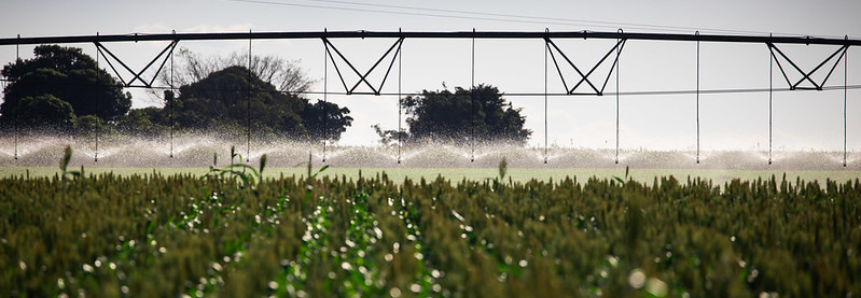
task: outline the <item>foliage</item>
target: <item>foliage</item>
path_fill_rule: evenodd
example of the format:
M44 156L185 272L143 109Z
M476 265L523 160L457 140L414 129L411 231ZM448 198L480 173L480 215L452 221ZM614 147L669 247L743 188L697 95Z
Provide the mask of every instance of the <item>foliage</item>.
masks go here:
M495 142L499 141L520 144L524 144L531 134L530 130L523 128L525 117L520 114L521 110L513 108L512 104L503 98L503 94L496 87L481 84L468 90L457 86L453 92L448 90L436 91L423 90L421 95L405 97L401 103L409 116L406 120L410 128L409 132L413 141L426 139L433 141L454 142L460 144L469 143L470 139L474 134L476 140L482 142Z
M173 126L178 129L205 130L213 129L230 131L246 127L249 115L249 95L251 125L256 135L272 135L300 140L322 138L323 120L321 115L324 108L328 116L325 123L328 130L328 137L337 140L353 120L348 115L350 111L335 104L319 102L312 104L306 99L293 94L280 92L272 85L261 80L253 74L249 77L248 68L234 66L212 73L202 80L180 87L178 97L174 100L171 94L166 93L165 97L173 101L171 106L166 105L159 115L150 115L150 122L166 126L170 126L168 113L173 113ZM141 124L146 127L146 122L130 120L126 122Z
M395 130L383 130L380 124L375 124L371 126L375 131L380 138L380 143L387 146L394 145L398 142L402 142L407 141L411 138L408 132L404 131L399 132Z
M630 179L623 185L604 179L517 182L424 180L392 181L384 174L347 180L322 176L311 191L305 179L286 177L261 181L251 190L240 181L209 176L178 175L167 177L157 173L122 177L107 173L68 181L68 206L61 209L57 195L65 184L58 178L0 177L0 291L10 297L79 296L192 297L215 296L244 297L278 296L315 297L708 297L844 297L861 291L857 278L861 270L861 182L806 182L775 178L751 181L734 180L720 187L703 180L679 181L672 177L656 179L651 187Z
M181 56L172 82L169 72L162 73L159 80L165 85L173 84L179 86L192 84L204 80L212 74L234 66L248 67L248 55L235 52L227 56L216 56L204 57L185 48L180 48L177 55ZM251 66L252 73L266 83L274 86L278 91L297 95L305 93L311 86L312 82L307 76L306 72L297 66L299 60L289 61L276 56L266 56L252 55Z
M128 134L133 134L147 136L155 136L167 130L165 124L170 124L167 115L163 115L161 108L153 107L149 107L147 108L130 110L126 116L119 118L116 124L117 128L121 131Z
M0 122L7 125L11 123L15 110L21 106L25 98L35 98L46 95L51 95L70 104L77 116L94 115L105 120L111 120L126 113L131 106L131 94L122 93L122 89L114 78L103 69L96 69L96 61L78 48L62 47L55 45L41 45L34 48L35 57L27 60L19 60L3 67L2 75L11 82L4 90L4 100L0 107ZM30 111L29 113L36 113L42 111ZM24 109L17 112L27 113Z
M498 165L499 177L499 181L500 181L504 180L506 173L507 173L508 165L507 161L505 157L503 157L500 161Z
M313 140L323 140L330 139L336 141L340 139L341 134L345 132L347 127L351 126L353 118L349 116L350 110L345 107L341 108L336 104L330 102L318 101L313 104L307 103L304 108L301 114L302 122L308 133L309 137Z
M258 182L263 180L262 174L267 162L268 157L265 153L261 157L259 165L259 170L247 164L243 163L242 164L243 156L235 152L235 146L231 146L231 163L223 168L216 168L215 165L217 162L217 153L214 154L213 164L210 168L210 173L223 179L227 177L237 181L240 181L244 187L255 187L258 183ZM234 159L238 157L239 161L238 163L234 163Z
M50 94L46 94L34 97L26 97L20 100L16 108L18 125L24 127L63 131L72 127L75 123L75 116L73 108L69 103L58 98Z

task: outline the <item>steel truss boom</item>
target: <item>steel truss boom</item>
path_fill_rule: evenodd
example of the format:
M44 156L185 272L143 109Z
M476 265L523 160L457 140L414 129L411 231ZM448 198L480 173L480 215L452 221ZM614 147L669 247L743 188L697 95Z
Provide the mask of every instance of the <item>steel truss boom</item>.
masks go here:
M856 46L861 45L861 40L841 38L824 38L808 36L770 36L736 35L682 34L580 31L538 32L489 31L423 32L371 31L354 31L289 32L200 33L132 34L106 35L91 35L69 36L0 38L0 45L18 45L111 42L169 41L180 40L189 41L212 40L285 39L384 38L474 39L535 39L558 38L609 39L667 41L690 41L736 43L754 43Z
M402 48L405 39L471 39L473 43L472 52L472 65L473 89L475 74L475 39L530 39L543 40L545 44L545 89L543 93L507 93L508 96L545 96L545 164L547 160L547 97L552 96L593 96L616 95L616 163L618 163L619 137L619 95L696 94L697 160L699 164L699 94L769 92L769 164L771 164L772 114L772 92L779 91L844 89L844 151L843 166L847 165L847 89L861 89L861 85L848 85L848 51L851 46L861 46L861 40L845 38L827 38L808 36L781 36L733 35L685 34L630 32L563 31L554 32L476 31L437 32L367 31L263 32L139 34L95 35L0 38L0 45L76 44L91 43L97 47L96 68L101 55L118 77L122 86L154 89L175 87L153 86L154 82L170 58L173 71L173 52L180 41L248 40L249 46L248 82L251 81L251 40L318 39L323 42L326 67L331 62L345 90L345 95L392 95L401 98L404 94L400 91ZM695 42L697 46L696 90L652 91L619 91L619 69L620 57L628 40L684 42ZM769 89L740 89L700 90L700 42L764 44L770 54ZM331 40L349 38L396 39L368 70L359 70ZM171 42L141 70L135 71L106 47L106 43L127 42L147 42L167 41ZM576 65L553 39L582 39L614 40L615 44L594 64L581 68ZM840 46L811 70L804 70L777 46L786 44ZM549 93L547 86L549 60L553 65L565 89L563 93ZM396 60L398 61L398 93L383 92L383 88ZM825 85L842 60L844 64L844 85L839 87ZM773 89L772 63L776 64L787 85L786 89ZM250 109L251 97L252 87L248 85L248 155L250 155L251 121ZM378 84L371 83L369 76L376 70L384 68L385 73ZM614 72L616 76L616 88L611 92L604 91ZM612 63L606 75L595 73L604 62ZM341 70L358 76L357 82L347 82ZM128 81L121 75L113 61L133 76ZM574 69L574 78L567 78L562 69ZM148 80L142 76L150 68L155 69L153 76ZM813 75L821 70L825 77L814 81ZM323 99L330 94L324 81ZM801 79L790 80L790 73L800 75ZM338 60L344 62L349 69L339 67ZM367 86L370 92L356 91ZM475 134L471 139L474 154ZM16 155L17 160L17 123L16 119ZM324 80L328 79L327 70L324 70ZM95 151L98 152L98 136ZM399 100L399 118L401 112Z

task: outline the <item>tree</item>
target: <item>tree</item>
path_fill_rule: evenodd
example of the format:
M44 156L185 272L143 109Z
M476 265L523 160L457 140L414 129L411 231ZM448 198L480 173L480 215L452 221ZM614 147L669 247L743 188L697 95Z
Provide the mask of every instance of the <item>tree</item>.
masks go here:
M140 134L147 136L155 136L166 130L163 123L169 123L169 119L166 119L164 114L160 108L156 107L149 107L141 109L131 109L128 114L118 119L117 124L117 128L125 133Z
M476 141L486 142L491 141L513 142L519 144L524 144L531 134L530 130L523 128L525 117L520 114L521 109L514 109L511 103L505 100L502 93L496 87L481 84L469 90L457 86L453 92L446 89L441 91L433 91L423 90L421 95L407 97L401 100L408 117L406 121L409 126L409 134L413 140L427 139L464 144L468 143L474 134Z
M90 115L95 115L104 120L113 120L117 117L126 114L131 106L131 95L123 92L115 79L103 69L96 69L96 62L89 56L84 54L81 49L54 45L41 45L34 49L35 58L25 60L18 60L14 63L7 64L2 70L2 75L8 80L12 81L4 90L4 100L0 107L0 122L9 125L14 117L13 112L24 98L51 95L70 104L77 116Z
M158 79L165 85L173 84L177 86L189 85L205 79L213 73L235 66L248 67L248 55L234 52L228 56L216 56L204 57L185 48L180 48L178 55L180 59L172 81L170 72L162 72ZM312 82L303 70L296 65L300 60L288 60L275 56L264 56L252 55L251 66L252 73L261 80L274 86L277 91L294 94L304 94L311 86Z
M20 100L16 107L16 111L19 125L29 128L34 128L52 130L63 130L71 128L74 123L75 117L73 108L69 103L49 94L32 97L26 97Z
M330 139L338 141L342 133L345 132L347 127L351 126L353 118L349 116L350 110L345 107L341 108L336 104L330 102L318 101L314 104L306 103L305 107L302 113L302 122L306 129L310 138L316 140Z
M210 74L205 79L179 87L179 96L173 101L174 121L177 128L196 129L236 129L246 127L249 115L249 95L252 127L257 133L268 134L295 139L321 139L323 134L323 110L327 111L325 124L327 137L337 140L353 120L348 115L350 111L335 104L319 102L311 105L308 100L295 94L279 92L273 85L260 79L252 73L249 77L248 69L240 66L233 66Z

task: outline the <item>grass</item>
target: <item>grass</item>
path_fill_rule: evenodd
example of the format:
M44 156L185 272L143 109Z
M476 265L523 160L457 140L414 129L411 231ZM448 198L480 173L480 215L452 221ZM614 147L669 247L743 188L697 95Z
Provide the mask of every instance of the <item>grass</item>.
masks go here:
M861 171L839 171L804 170L788 171L753 170L704 170L682 169L630 169L630 176L633 180L651 185L656 178L672 176L682 179L689 177L693 179L698 177L716 184L722 184L733 179L747 180L766 179L772 176L780 178L786 173L787 180L821 181L832 180L842 182L861 177ZM500 174L497 168L342 168L329 167L325 172L319 173L320 177L343 177L357 179L360 174L366 177L371 177L385 172L391 180L399 182L408 177L414 180L422 177L432 179L438 176L454 181L466 180L481 180L498 178ZM625 173L625 169L590 169L586 168L568 169L508 168L506 174L507 178L517 182L525 182L531 179L547 181L551 179L558 181L568 177L611 179L615 176L622 177ZM97 174L110 172L123 176L138 174L151 174L155 171L163 175L188 174L199 176L209 174L210 168L87 168L87 173ZM23 176L40 177L60 175L61 173L57 167L0 167L0 177ZM307 168L301 166L293 168L268 168L263 177L268 178L287 177L294 176L298 177L307 175Z

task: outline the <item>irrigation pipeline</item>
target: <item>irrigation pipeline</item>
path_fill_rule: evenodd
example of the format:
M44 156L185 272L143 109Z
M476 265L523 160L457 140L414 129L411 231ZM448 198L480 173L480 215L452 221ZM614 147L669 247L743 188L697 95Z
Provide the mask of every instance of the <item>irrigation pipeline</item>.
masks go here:
M545 43L545 92L516 92L503 94L509 97L543 97L545 101L545 161L547 154L547 111L548 97L567 96L572 97L616 96L616 142L618 162L619 130L619 96L696 95L697 164L700 156L700 122L699 111L700 95L711 94L769 92L769 165L771 161L773 92L779 91L814 90L844 90L844 166L846 166L846 117L847 89L861 89L861 85L848 85L848 47L861 45L861 40L849 39L847 35L843 39L806 36L775 36L700 34L640 33L626 32L620 29L615 32L571 31L552 32L548 29L542 32L511 32L491 31L473 31L443 32L408 32L364 31L279 32L215 33L185 33L155 34L88 35L72 36L0 38L0 45L15 45L16 49L21 45L45 44L94 43L97 48L97 67L100 54L105 55L105 60L116 73L109 56L136 76L118 87L129 88L173 89L173 50L179 41L234 40L249 40L249 73L247 134L248 140L247 156L250 154L251 120L250 100L253 92L265 92L261 90L253 90L250 84L251 68L251 48L253 40L304 39L322 39L324 43L324 60L331 58L336 71L345 88L345 92L329 92L325 82L323 92L305 91L300 94L322 94L326 102L329 95L356 95L397 96L399 100L398 132L399 146L401 142L401 115L400 98L405 95L421 95L417 93L404 94L401 89L401 57L400 52L404 39L472 39L472 85L470 93L472 107L471 136L472 149L471 160L475 157L475 99L473 94L475 87L475 39L543 39ZM619 63L622 50L627 40L696 42L696 74L697 84L695 90L661 90L619 91ZM700 89L700 42L727 43L751 43L766 44L770 53L769 88ZM337 38L397 38L397 40L367 72L360 73L329 40ZM616 45L596 64L585 75L551 39L580 39L616 40ZM102 43L142 41L172 41L169 45L140 72L134 72L108 49ZM831 45L841 47L811 70L803 70L776 46L780 44ZM169 50L171 63L171 86L153 86L154 79L148 83L140 76ZM397 50L379 87L373 87L367 78L396 46ZM565 93L547 91L548 53L553 59L553 63L565 87ZM348 88L334 57L330 54L331 47L360 79L352 88ZM591 81L589 77L615 50L616 56L603 84ZM381 92L394 63L398 58L398 93ZM844 86L826 86L828 80L841 60L844 62ZM789 87L777 89L773 88L773 66L775 62ZM578 82L570 89L561 68L571 66L579 75ZM614 91L604 92L614 69L616 73L616 87ZM814 81L811 76L820 69L829 72L821 82ZM793 84L786 72L796 72L803 77ZM363 82L374 92L353 92ZM324 138L328 138L326 131L327 112L323 106ZM98 127L96 127L96 144L95 157L98 161ZM17 158L17 118L15 132L15 155ZM156 71L156 77L167 61L167 56ZM323 140L323 154L325 162L327 140ZM206 88L213 91L237 91L228 89ZM92 85L97 89L107 86L97 83ZM822 68L834 58L833 66ZM557 61L555 51L563 60ZM140 81L143 85L134 85L134 81ZM299 93L281 90L273 92ZM787 67L782 66L781 59L787 63ZM399 147L398 162L402 158ZM576 90L583 86L588 91Z
M498 31L415 32L389 31L371 31L360 30L356 31L288 32L221 33L192 33L144 34L140 33L97 36L93 35L9 38L0 39L0 45L66 44L68 43L119 42L166 41L182 40L191 41L224 40L271 39L370 38L450 39L534 39L557 38L649 40L658 41L693 41L735 43L752 43L841 45L856 46L861 45L861 40L842 38L822 38L810 36L778 36L686 34L618 32L585 31L533 32Z

